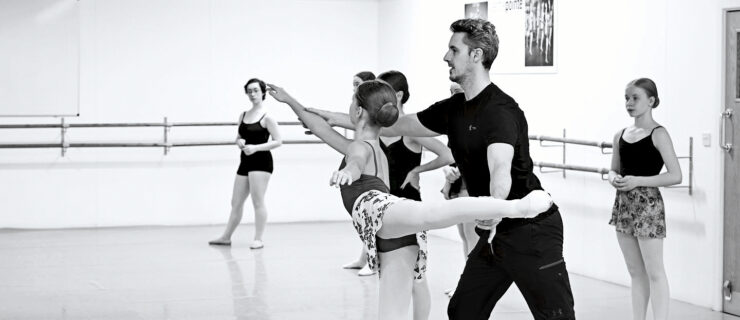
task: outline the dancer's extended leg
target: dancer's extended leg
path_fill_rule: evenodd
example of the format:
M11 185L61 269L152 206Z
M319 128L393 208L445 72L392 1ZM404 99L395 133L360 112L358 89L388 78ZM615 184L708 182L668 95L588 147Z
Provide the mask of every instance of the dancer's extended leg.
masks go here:
M442 202L398 201L388 208L383 217L383 224L376 236L383 238L395 238L423 231L448 227L461 222L471 221L477 219L496 219L504 217L533 217L542 212L546 211L552 204L552 200L546 192L537 190L518 200L502 200L489 197L470 197L458 198Z

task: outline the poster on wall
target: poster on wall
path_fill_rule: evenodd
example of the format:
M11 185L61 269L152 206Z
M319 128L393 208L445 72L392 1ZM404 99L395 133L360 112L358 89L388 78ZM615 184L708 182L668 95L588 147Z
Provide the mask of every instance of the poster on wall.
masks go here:
M557 73L557 48L555 44L557 39L555 32L557 30L554 4L555 0L493 0L488 2L486 6L488 18L495 26L499 39L499 53L492 67L492 72L496 74L529 73ZM466 3L466 17L468 7Z
M483 2L469 3L465 4L465 18L474 19L479 19L488 20L488 5L487 1Z

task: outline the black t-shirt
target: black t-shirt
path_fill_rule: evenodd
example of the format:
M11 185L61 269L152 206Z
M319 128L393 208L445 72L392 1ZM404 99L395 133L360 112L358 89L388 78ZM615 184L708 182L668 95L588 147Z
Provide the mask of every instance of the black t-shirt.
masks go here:
M506 143L514 147L511 171L512 185L507 199L520 199L533 190L542 190L539 180L533 173L533 164L529 152L528 127L525 116L515 100L491 83L479 94L469 101L465 101L464 93L458 93L447 99L438 102L417 114L419 121L428 129L448 136L450 148L469 192L470 196L490 196L490 173L488 165L487 152L488 146L494 143Z

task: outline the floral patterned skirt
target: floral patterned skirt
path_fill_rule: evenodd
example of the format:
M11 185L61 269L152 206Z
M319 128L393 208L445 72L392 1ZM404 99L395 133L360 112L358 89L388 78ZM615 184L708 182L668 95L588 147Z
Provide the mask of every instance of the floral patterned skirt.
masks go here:
M367 252L368 262L368 266L373 270L379 272L381 262L378 256L377 247L377 232L382 226L382 220L387 208L397 202L405 199L375 190L370 190L360 195L355 202L353 206L352 213L353 225L365 246ZM414 269L414 278L418 280L423 279L426 271L427 257L427 238L426 231L415 234L419 247L416 262Z
M611 218L609 224L616 226L616 230L639 238L644 238L661 239L666 237L666 231L664 203L659 189L655 187L638 187L629 191L617 191Z

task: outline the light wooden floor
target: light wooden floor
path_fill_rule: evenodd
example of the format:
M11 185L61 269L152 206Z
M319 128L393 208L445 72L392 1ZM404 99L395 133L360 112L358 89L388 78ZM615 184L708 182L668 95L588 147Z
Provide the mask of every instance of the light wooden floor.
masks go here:
M377 277L357 277L354 271L342 270L340 266L358 256L360 244L349 222L343 223L268 224L264 250L248 249L252 226L244 225L238 229L232 247L210 247L206 242L221 233L223 226L111 228L31 231L21 230L0 230L0 319L269 319L276 320L299 319L377 319ZM571 274L578 319L620 320L629 319L629 292L627 288ZM464 264L459 243L431 236L430 249L429 278L433 302L431 319L446 319L447 297L441 292L455 284ZM518 291L513 287L494 309L494 319L532 319ZM740 318L673 301L671 319L714 320Z

